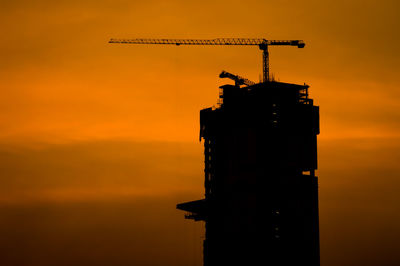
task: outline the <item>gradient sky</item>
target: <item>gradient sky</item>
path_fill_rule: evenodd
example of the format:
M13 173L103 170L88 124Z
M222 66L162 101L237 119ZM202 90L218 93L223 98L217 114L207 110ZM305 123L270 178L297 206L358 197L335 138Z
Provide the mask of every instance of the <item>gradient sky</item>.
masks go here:
M319 159L322 266L339 265L400 265L397 240L400 236L400 180L400 66L400 33L400 4L396 1L306 1L134 1L110 0L52 1L2 0L0 4L1 35L0 48L0 159L0 232L3 237L0 248L0 265L201 265L201 224L183 220L183 213L174 210L175 203L203 197L202 146L198 141L200 109L214 105L218 98L218 86L230 81L218 79L219 72L224 69L258 82L261 71L261 52L255 47L194 47L122 45L108 44L109 38L207 38L240 37L276 39L303 39L307 45L303 50L290 47L270 47L270 67L277 80L310 85L311 96L320 107L321 131L319 138Z

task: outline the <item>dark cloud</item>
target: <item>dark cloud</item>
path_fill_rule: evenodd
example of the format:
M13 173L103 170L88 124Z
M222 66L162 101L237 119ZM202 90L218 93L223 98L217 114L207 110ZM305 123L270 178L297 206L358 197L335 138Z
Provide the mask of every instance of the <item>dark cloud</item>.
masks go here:
M400 147L397 139L350 139L346 140L326 141L320 142L320 168L319 172L320 180L320 205L321 251L322 265L396 265L400 263L400 258L396 250L398 246L397 240L400 236L400 222L399 207L400 197L398 192L400 187L400 167L398 163L400 159Z
M180 266L189 265L200 265L201 247L201 224L192 224L183 218L183 213L176 210L175 205L180 197L140 197L133 200L119 201L102 201L54 204L50 203L34 204L27 206L0 207L1 218L0 223L1 240L0 245L0 265L5 266L19 265L24 266L47 266L56 265L65 266L74 265L78 266L141 265L157 266L168 265Z
M202 197L202 164L201 145L186 143L134 143L122 142L91 142L69 145L45 145L28 148L12 146L3 146L0 159L2 199L9 195L14 201L3 201L0 207L1 265L44 265L201 265L202 225L183 220L183 213L175 210L175 203ZM368 265L397 265L400 261L397 251L397 240L400 236L399 196L400 156L398 141L387 139L350 139L344 140L320 140L319 151L321 252L322 265ZM39 197L44 188L47 192L65 190L61 197ZM16 199L17 193L28 189L39 196ZM148 194L125 193L121 187L142 190ZM97 191L96 195L80 192L85 191ZM112 194L103 188L114 189Z
M69 194L84 195L97 195L101 198L108 193L112 195L124 194L128 195L145 194L154 195L158 193L168 194L179 191L192 190L201 192L202 177L203 173L201 143L164 143L158 142L148 143L109 141L107 142L83 142L74 144L40 145L33 148L27 148L9 145L4 145L0 152L0 177L2 198L6 201L18 200L19 196L28 196L33 199L42 197L44 193L50 193L55 198L59 192L61 199Z
M19 265L23 266L78 265L200 265L201 257L201 223L193 224L183 219L183 213L174 209L177 203L202 197L202 157L201 144L185 143L138 143L110 141L57 145L38 144L33 147L3 145L0 154L0 181L1 185L0 208L0 266Z

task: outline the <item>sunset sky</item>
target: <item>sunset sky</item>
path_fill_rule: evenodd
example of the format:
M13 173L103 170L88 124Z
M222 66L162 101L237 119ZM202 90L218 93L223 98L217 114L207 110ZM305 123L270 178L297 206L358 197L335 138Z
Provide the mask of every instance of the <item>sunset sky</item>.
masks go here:
M277 80L310 85L311 98L320 106L321 130L318 141L320 194L321 266L400 265L399 245L400 229L400 51L400 3L393 0L371 1L346 0L207 1L37 0L1 0L0 5L1 37L0 44L0 185L0 265L161 265L201 265L202 224L183 219L183 213L174 209L177 202L201 198L203 194L203 170L202 143L198 142L200 109L216 105L219 86L232 81L218 79L219 73L224 70L258 81L261 73L261 52L257 47L130 45L108 44L109 38L230 38L303 39L306 48L270 47L270 69Z

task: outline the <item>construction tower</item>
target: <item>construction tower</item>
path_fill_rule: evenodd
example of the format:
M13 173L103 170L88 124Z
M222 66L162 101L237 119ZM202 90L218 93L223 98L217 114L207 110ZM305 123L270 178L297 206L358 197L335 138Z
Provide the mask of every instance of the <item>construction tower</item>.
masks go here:
M204 244L204 266L243 266L264 265L281 266L298 265L319 266L318 180L314 173L317 168L317 136L319 132L319 107L313 105L313 100L309 98L308 86L271 81L241 87L242 83L221 86L221 102L217 108L207 108L200 111L200 138L204 141L205 175L205 199L178 204L177 208L187 212L186 218L205 221L206 230Z
M220 104L217 108L208 108L200 111L200 139L204 139L205 171L205 199L180 204L176 207L187 212L186 218L205 221L206 227L206 237L204 241L204 266L250 266L257 265L288 266L297 265L320 266L319 254L318 180L314 173L317 168L317 136L319 132L319 109L308 96L308 86L277 82L270 76L269 61L269 46L288 46L304 48L306 44L301 40L271 40L264 38L173 39L111 39L109 43L124 44L155 45L238 46L257 46L262 52L262 82L257 84L245 78L223 71L219 77L234 79L235 85L221 85Z

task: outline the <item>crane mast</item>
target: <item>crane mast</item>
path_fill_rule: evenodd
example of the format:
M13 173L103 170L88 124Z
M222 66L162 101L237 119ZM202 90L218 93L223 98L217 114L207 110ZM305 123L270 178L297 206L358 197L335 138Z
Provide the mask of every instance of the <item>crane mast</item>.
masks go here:
M151 44L174 45L231 45L258 46L263 52L263 82L270 82L269 67L269 57L268 46L296 46L299 48L304 48L305 44L302 40L269 40L261 38L227 38L205 39L149 39L138 38L134 39L110 39L109 43L128 44Z

